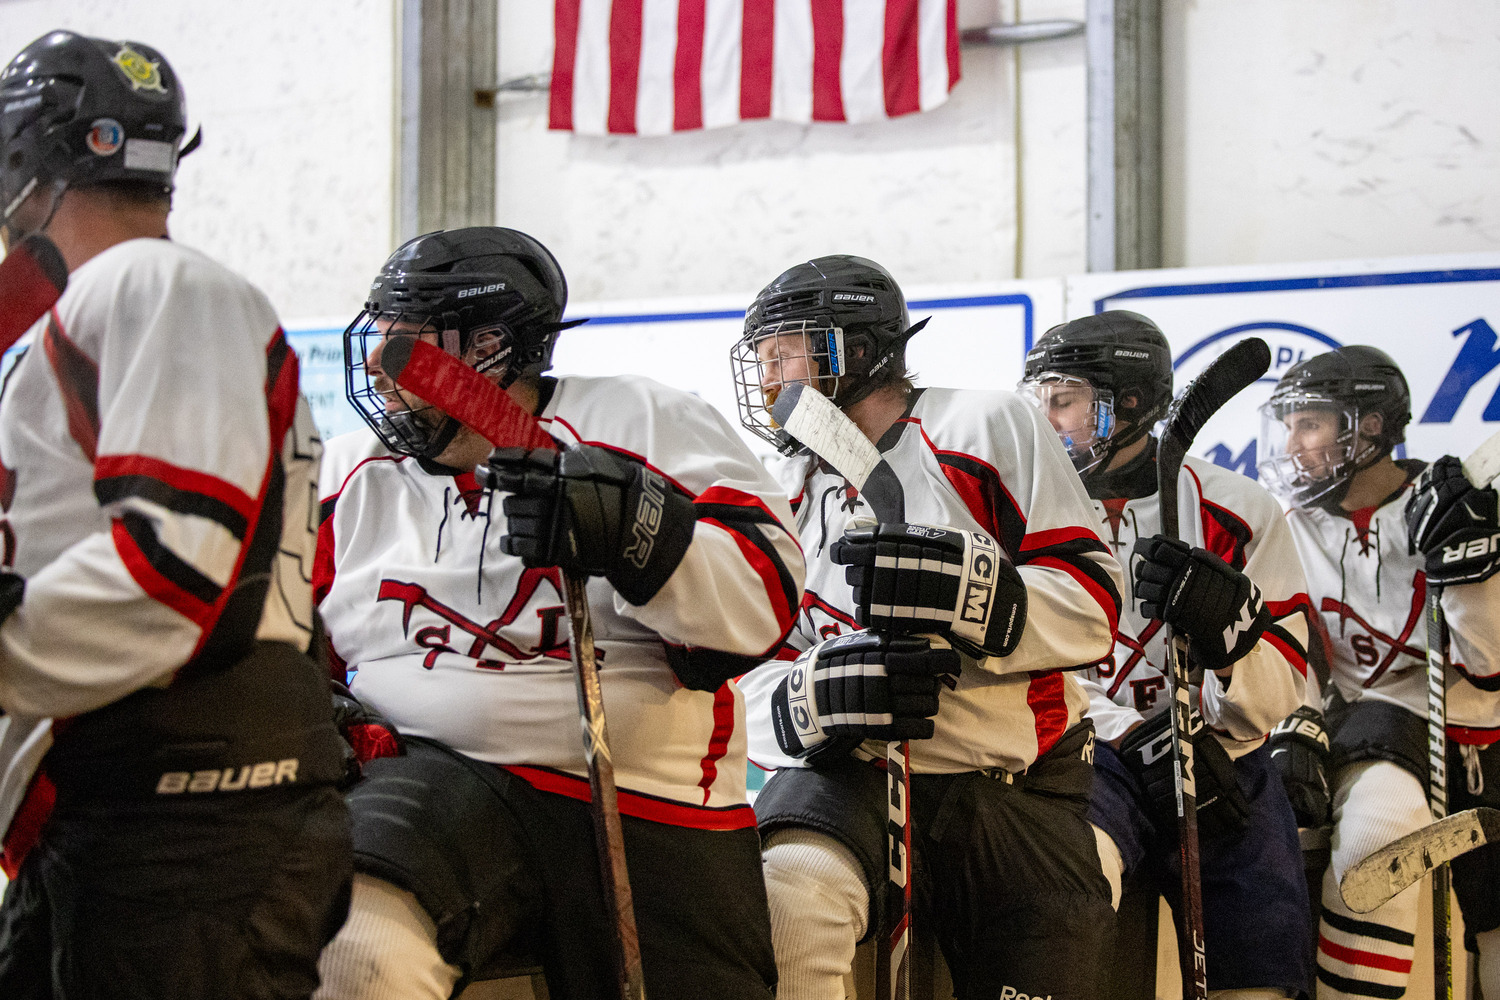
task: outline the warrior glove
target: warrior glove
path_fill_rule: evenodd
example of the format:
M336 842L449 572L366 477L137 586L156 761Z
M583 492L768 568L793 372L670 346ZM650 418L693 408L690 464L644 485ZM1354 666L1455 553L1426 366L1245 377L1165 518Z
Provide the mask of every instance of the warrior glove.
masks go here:
M1404 516L1409 535L1409 554L1424 553L1426 578L1429 585L1436 586L1481 582L1490 578L1500 569L1500 511L1495 487L1475 488L1464 474L1460 459L1444 455L1424 471L1406 505Z
M1135 591L1143 617L1164 621L1188 637L1190 655L1204 669L1218 670L1231 666L1252 650L1273 619L1261 599L1260 591L1249 578L1206 549L1192 547L1180 540L1159 534L1137 540L1133 551Z
M993 540L983 533L917 524L885 523L850 530L830 548L832 560L847 566L846 578L853 589L857 620L861 626L901 633L938 633L947 636L957 648L978 658L1009 655L1020 641L1026 620L1027 593L1024 581Z
M400 735L393 723L358 700L345 684L330 679L330 694L335 725L344 743L344 777L340 787L347 788L359 779L363 765L376 758L402 755L405 751Z
M1330 789L1326 774L1330 745L1322 713L1315 709L1303 705L1272 729L1269 740L1272 760L1276 765L1289 798L1299 827L1318 828L1331 822Z
M956 676L960 668L959 654L937 638L908 635L887 636L866 630L828 639L802 653L772 695L772 719L777 740L783 752L813 763L845 755L865 739L892 740L932 738L943 676Z
M1192 737L1197 816L1200 834L1207 839L1243 832L1249 824L1250 806L1239 785L1234 764L1219 741L1195 714L1198 727ZM1128 768L1138 779L1144 791L1149 815L1159 834L1165 837L1175 837L1177 811L1174 756L1171 748L1170 706L1128 733L1120 743L1119 754Z
M496 449L475 472L480 485L510 494L502 503L507 525L501 548L531 567L557 566L567 573L604 576L629 603L640 606L650 601L667 582L691 544L697 515L692 500L678 493L665 477L638 461L600 447L581 445L555 452L548 450Z

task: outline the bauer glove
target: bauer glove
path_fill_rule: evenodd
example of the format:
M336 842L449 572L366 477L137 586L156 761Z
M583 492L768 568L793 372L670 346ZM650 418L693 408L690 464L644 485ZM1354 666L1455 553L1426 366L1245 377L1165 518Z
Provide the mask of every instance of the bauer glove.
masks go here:
M1252 650L1273 619L1261 599L1260 591L1249 578L1207 549L1195 548L1180 540L1160 534L1138 539L1133 550L1135 593L1143 617L1164 621L1187 636L1192 659L1204 669L1217 670L1231 666Z
M1331 790L1326 776L1330 747L1322 712L1303 705L1272 729L1269 740L1272 761L1276 764L1299 827L1318 828L1330 822Z
M330 694L335 725L344 744L345 775L340 787L347 788L359 779L363 765L376 758L402 755L405 751L400 735L393 723L357 699L345 684L330 679Z
M1219 741L1194 712L1193 717L1197 727L1192 736L1197 815L1200 834L1206 839L1240 833L1249 825L1250 806L1239 785L1234 764ZM1128 768L1139 780L1145 794L1149 815L1159 834L1165 838L1175 838L1177 817L1175 773L1170 726L1172 707L1168 707L1131 731L1120 741L1119 754Z
M676 491L665 477L636 460L600 447L581 445L555 452L548 450L496 449L475 472L480 485L510 494L502 501L507 523L502 549L532 567L556 566L569 573L604 576L630 604L644 605L661 590L684 556L692 540L696 518L694 502Z
M957 676L961 665L958 653L933 637L907 635L887 636L866 630L829 639L801 653L772 695L772 721L781 751L814 762L834 756L842 756L866 739L891 740L932 738L943 676Z
M1424 471L1406 505L1404 515L1409 537L1409 554L1424 553L1427 583L1434 586L1482 582L1500 570L1500 512L1494 487L1476 488L1464 474L1461 461L1453 456L1442 456Z
M833 561L847 566L846 578L852 589L860 626L903 633L941 633L950 639L956 647L976 657L1009 655L1020 641L1026 619L1027 593L1024 581L993 540L983 533L917 524L887 523L850 530L830 548Z

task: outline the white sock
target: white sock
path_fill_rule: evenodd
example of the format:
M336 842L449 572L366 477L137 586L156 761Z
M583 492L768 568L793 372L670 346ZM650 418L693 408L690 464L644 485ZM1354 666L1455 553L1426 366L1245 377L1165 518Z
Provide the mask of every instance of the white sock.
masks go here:
M844 1000L844 976L851 970L857 941L864 936L868 922L869 896L861 866L850 850L836 840L813 830L793 828L775 832L767 840L762 852L779 982L777 993L779 1000Z
M1407 988L1414 951L1419 887L1411 887L1369 914L1355 914L1345 906L1337 886L1346 869L1378 848L1431 822L1423 784L1399 766L1379 760L1351 765L1340 773L1334 799L1334 825L1331 862L1324 875L1322 894L1324 910L1319 930L1317 997L1322 1000L1384 996Z
M1485 997L1500 997L1500 928L1476 934L1476 938L1479 950L1477 979Z
M1111 837L1101 829L1091 823L1091 828L1094 834L1102 871L1109 884L1111 892L1111 905L1117 912L1121 897L1124 866L1123 859L1118 847Z
M312 1000L447 1000L462 970L443 961L437 949L435 924L410 893L376 877L355 873L348 920L320 955L319 971L322 982Z

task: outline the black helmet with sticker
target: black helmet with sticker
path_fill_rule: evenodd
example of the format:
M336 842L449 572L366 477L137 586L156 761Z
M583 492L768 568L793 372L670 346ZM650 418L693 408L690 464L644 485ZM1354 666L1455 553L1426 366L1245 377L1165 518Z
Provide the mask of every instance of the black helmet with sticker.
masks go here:
M165 58L156 49L142 43L91 38L68 31L54 31L30 43L0 73L0 221L6 222L31 192L42 186L84 186L114 181L134 181L171 193L179 157L197 143L179 148L186 129L185 104L179 80Z

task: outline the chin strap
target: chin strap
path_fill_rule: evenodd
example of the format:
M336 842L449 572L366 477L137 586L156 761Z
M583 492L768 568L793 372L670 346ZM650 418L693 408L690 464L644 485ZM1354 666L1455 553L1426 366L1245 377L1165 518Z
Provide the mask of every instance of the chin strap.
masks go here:
M1156 450L1153 439L1147 434L1151 443L1141 453L1119 468L1105 471L1109 456L1093 471L1082 476L1088 495L1093 499L1142 499L1157 492ZM1135 434L1127 441L1122 441L1120 447L1139 439L1140 434ZM1110 450L1110 457L1118 451L1118 447Z

